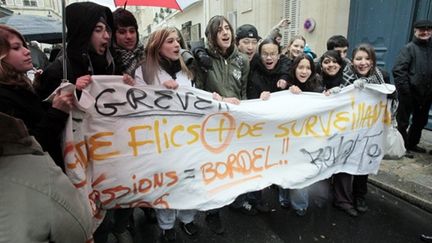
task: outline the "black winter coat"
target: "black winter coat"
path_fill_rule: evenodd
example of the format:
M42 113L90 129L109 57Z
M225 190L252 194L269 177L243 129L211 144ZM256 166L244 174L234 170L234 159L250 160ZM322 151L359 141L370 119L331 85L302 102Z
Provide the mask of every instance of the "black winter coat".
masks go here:
M321 93L324 91L324 87L322 83L321 77L317 74L314 74L314 76L309 78L305 83L303 83L299 81L295 78L291 78L291 84L296 86L299 87L302 92L312 92Z
M250 71L248 80L247 93L247 99L253 99L260 98L260 94L264 91L273 92L280 91L281 89L277 87L278 80L282 79L288 82L289 74L288 70L289 70L290 61L285 55L281 55L280 59L274 69L268 71L260 59L260 55L256 54L251 61L250 66Z
M398 93L402 95L412 95L421 100L428 98L432 95L432 40L426 41L422 41L414 37L412 41L405 46L400 52L396 60L392 71Z
M341 68L337 74L333 76L330 76L321 70L321 73L322 83L325 90L328 90L334 87L337 87L343 85L344 81L343 76L343 69Z
M59 167L64 168L63 159L61 148L61 136L67 120L68 114L60 110L51 107L50 103L41 102L39 97L31 91L19 86L6 85L0 84L0 112L1 112L22 120L29 131L29 134L35 137L37 141L41 144L42 148L49 153Z

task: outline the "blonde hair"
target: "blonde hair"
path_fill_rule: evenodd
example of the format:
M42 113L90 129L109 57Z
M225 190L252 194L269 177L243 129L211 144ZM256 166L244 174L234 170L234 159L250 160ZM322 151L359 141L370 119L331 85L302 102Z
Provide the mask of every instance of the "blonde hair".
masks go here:
M176 28L172 27L165 27L152 33L148 39L145 50L145 58L144 71L143 69L144 75L144 79L147 84L154 84L156 75L159 69L161 61L163 57L160 54L160 50L163 44L168 37L172 33L177 33ZM193 79L193 75L191 71L187 67L181 55L179 59L180 63L182 72L186 73L188 78L191 80Z
M27 48L27 45L23 36L16 30L6 25L0 24L0 84L12 85L16 85L24 87L29 90L33 90L31 83L26 74L27 73L17 71L14 67L4 61L8 54L11 48L9 40L14 37L18 37L22 42L24 47Z
M290 49L290 47L296 39L297 40L302 40L306 46L306 40L303 36L299 35L296 35L292 37L289 41L285 48L284 47L286 55L290 58L294 58L291 53L289 49Z

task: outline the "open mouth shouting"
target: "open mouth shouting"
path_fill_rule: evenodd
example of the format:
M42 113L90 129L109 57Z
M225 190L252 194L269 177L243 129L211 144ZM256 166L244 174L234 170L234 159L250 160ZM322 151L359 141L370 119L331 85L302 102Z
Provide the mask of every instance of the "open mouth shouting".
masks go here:
M307 74L299 74L298 78L300 82L305 83L309 77L311 75Z
M275 66L277 62L273 60L266 60L264 63L264 64L266 68L266 69L270 70L274 69Z
M103 55L106 51L108 48L108 43L106 42L102 42L100 43L94 48L95 52L99 55Z
M230 45L231 41L231 37L229 36L225 37L222 37L222 43L227 44L225 45Z

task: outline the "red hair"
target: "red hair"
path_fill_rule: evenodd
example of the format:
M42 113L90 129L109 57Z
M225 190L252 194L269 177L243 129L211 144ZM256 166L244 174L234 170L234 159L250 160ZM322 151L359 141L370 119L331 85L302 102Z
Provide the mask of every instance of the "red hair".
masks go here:
M6 25L0 24L0 83L10 85L16 85L23 86L29 89L32 89L31 82L27 77L25 73L17 71L14 67L3 61L9 53L11 47L9 42L11 38L15 37L19 38L22 42L24 47L27 48L27 45L23 36L16 30Z

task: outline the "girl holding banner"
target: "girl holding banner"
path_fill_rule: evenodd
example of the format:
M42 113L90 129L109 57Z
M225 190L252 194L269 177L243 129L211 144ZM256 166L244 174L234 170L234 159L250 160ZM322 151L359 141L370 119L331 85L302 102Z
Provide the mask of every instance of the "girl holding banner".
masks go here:
M152 33L149 38L145 50L145 63L137 69L135 77L138 83L149 85L162 85L169 89L175 89L179 86L192 86L193 73L187 67L180 53L180 37L177 31L174 27L166 27ZM193 221L197 210L155 209L159 226L162 230L161 239L166 242L176 240L176 235L174 227L177 216L180 220L181 229L189 236L194 235L199 231Z
M326 91L326 95L328 95L340 92L342 86L344 86L343 73L343 60L340 55L338 51L331 50L326 52L322 55L320 59L321 75L324 87ZM352 194L352 185L353 175L346 173L339 173L334 175L333 176L334 198L334 206L351 216L354 217L358 216L358 211L355 209Z
M374 48L368 44L360 44L353 50L352 57L352 64L348 64L344 70L344 79L346 83L351 83L358 88L363 88L366 83L381 84L390 82L388 75L378 68L376 64L376 56ZM367 185L368 175L354 175L352 183L352 196L354 201L354 205L357 211L365 213L368 209L365 199L367 192Z
M260 44L258 48L258 55L254 56L251 62L251 70L249 76L247 90L247 99L253 99L260 98L264 100L268 98L270 93L273 92L279 91L285 88L289 77L288 67L289 59L284 55L280 55L280 48L277 42L272 39L265 39Z
M290 70L290 85L289 90L294 94L299 94L302 92L317 92L321 93L323 90L323 88L318 75L316 74L315 67L314 63L311 57L303 53L301 53L294 59L292 68ZM308 188L304 188L300 189L280 189L279 196L279 200L282 205L286 205L289 201L298 216L304 216L308 207L309 203L309 197Z
M258 54L253 57L250 64L251 66L248 82L247 91L247 99L255 99L259 98L263 100L266 100L270 98L270 93L279 91L286 88L287 84L287 80L289 80L289 59L284 55L280 55L281 52L279 44L275 39L264 39L258 47ZM255 191L246 194L247 201L259 212L269 212L270 210L262 198L262 191Z

